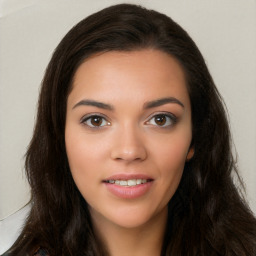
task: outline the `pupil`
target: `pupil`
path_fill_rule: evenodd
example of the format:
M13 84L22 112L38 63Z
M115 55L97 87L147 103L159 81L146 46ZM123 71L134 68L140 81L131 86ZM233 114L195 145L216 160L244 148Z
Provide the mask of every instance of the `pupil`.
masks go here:
M166 117L163 115L159 116L156 116L155 119L156 124L160 125L161 126L165 124L166 122Z
M92 117L91 124L92 122L92 125L96 126L100 126L102 123L102 118L100 117Z

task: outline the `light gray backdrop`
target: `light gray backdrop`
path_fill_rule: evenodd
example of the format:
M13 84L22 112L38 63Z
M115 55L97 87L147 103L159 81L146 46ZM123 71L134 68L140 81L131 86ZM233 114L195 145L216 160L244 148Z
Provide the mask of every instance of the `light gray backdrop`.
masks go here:
M44 73L45 68L55 47L68 30L84 17L109 5L124 2L119 0L106 0L102 1L80 0L0 0L0 28L1 32L0 43L0 179L0 221L19 209L29 201L29 190L24 178L23 157L32 134L39 85ZM256 213L256 80L256 1L251 0L143 0L125 2L140 4L167 14L175 20L186 29L201 49L211 73L226 102L230 117L230 122L238 156L238 164L247 187L248 199L252 208Z

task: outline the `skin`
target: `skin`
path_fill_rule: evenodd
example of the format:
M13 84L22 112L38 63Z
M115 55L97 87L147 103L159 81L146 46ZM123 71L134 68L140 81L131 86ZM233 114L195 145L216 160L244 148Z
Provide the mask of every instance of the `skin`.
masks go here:
M65 136L67 154L73 179L82 195L88 203L95 230L106 244L111 255L160 255L167 217L167 205L178 187L182 175L185 162L193 156L193 150L190 146L192 137L191 116L191 108L184 73L178 62L169 55L158 50L147 49L139 51L123 52L114 51L93 56L80 65L75 74L72 91L68 97ZM115 195L108 189L104 181L112 175L145 175L151 178L150 188L140 196L133 198L123 198ZM148 103L172 97L172 101L162 101L157 105ZM98 115L95 123L89 118ZM93 100L106 105L92 104Z

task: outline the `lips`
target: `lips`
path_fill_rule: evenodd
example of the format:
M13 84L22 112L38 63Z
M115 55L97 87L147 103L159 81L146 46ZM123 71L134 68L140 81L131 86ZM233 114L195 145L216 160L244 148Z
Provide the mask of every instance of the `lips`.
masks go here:
M130 199L134 199L142 196L146 194L150 189L153 183L153 179L147 176L143 175L135 174L137 175L130 175L122 174L120 175L115 175L103 180L103 182L109 192L115 196L121 198Z

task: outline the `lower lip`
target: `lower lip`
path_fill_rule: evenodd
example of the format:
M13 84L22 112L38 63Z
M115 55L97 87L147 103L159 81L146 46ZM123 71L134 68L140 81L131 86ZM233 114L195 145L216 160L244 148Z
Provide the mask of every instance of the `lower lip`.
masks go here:
M114 184L108 183L104 183L108 190L114 195L120 198L129 199L133 199L138 198L144 195L149 191L151 187L153 182L151 182L153 181L142 184L141 184L134 186L126 187Z

